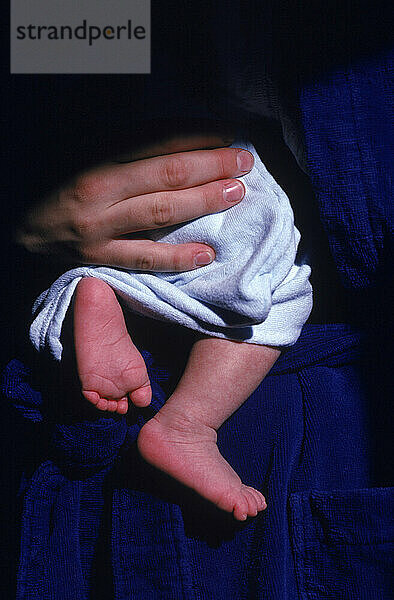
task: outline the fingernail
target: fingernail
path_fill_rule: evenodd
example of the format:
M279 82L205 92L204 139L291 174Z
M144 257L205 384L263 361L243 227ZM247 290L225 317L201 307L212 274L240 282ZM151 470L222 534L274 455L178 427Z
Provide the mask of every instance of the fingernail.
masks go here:
M199 252L195 257L194 262L196 266L202 266L210 264L213 260L213 259L212 255L208 252Z
M240 172L243 173L250 171L253 166L254 162L254 159L251 153L247 151L243 150L237 153L237 165Z
M234 181L224 184L223 191L223 197L225 201L230 202L236 202L241 200L244 196L245 191L244 187L239 181Z

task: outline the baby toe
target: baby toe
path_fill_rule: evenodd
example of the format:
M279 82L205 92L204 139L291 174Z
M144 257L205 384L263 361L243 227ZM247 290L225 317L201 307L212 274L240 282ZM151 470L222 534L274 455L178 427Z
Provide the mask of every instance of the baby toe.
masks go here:
M118 407L118 402L114 400L108 400L107 403L107 411L112 412L116 412Z
M97 403L96 406L99 410L106 411L107 411L108 407L108 400L104 398L100 398Z
M152 393L150 383L137 389L129 393L130 400L135 406L140 407L145 407L149 405L151 401Z
M264 496L257 490L255 488L249 487L250 493L253 494L257 504L258 511L261 511L265 509L267 505Z
M85 398L91 403L95 405L97 405L100 400L100 395L95 391L90 391L82 390L82 393Z
M96 408L103 411L107 411L108 409L108 400L104 398L101 397L98 392L89 390L88 391L84 390L83 389L82 393L85 398L91 403L96 406Z
M248 513L249 508L248 503L244 495L245 494L240 494L240 498L239 499L234 506L233 510L233 514L235 519L240 521L244 521L247 519Z
M117 402L117 408L116 412L119 414L123 415L127 413L128 409L128 404L127 397L124 397Z
M244 489L244 495L246 499L248 506L248 516L254 517L257 515L258 511L258 504L256 499L253 494L249 488Z

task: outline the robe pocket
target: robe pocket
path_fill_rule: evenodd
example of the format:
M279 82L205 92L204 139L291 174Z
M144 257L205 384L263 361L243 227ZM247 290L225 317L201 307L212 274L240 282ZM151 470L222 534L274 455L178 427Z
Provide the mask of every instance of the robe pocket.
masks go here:
M393 598L394 583L393 579L394 529L393 509L394 503L394 488L373 488L356 490L325 492L315 491L291 494L289 502L290 530L300 600L388 600Z

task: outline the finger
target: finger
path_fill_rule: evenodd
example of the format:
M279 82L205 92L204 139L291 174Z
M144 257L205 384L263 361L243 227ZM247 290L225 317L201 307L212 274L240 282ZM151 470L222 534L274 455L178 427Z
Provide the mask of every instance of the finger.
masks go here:
M135 150L130 153L118 157L117 162L127 162L160 156L187 151L202 149L210 149L227 146L232 143L233 138L216 134L195 134L193 135L179 136L155 143L140 149Z
M171 192L163 192L127 199L108 208L102 215L103 219L101 230L109 238L117 237L125 234L170 226L179 223L186 222L201 216L222 211L241 201L245 194L245 188L239 180L223 180L184 190Z
M192 270L210 263L215 258L215 253L212 248L204 244L193 243L176 245L145 240L112 240L97 247L85 249L83 262L91 264L97 264L143 271L175 272Z
M163 191L185 189L201 185L218 180L238 177L244 175L252 168L254 160L251 153L243 149L221 148L213 150L200 150L175 154L138 161L131 163L105 166L95 173L95 186L101 189L101 197L105 199L107 206L128 198Z

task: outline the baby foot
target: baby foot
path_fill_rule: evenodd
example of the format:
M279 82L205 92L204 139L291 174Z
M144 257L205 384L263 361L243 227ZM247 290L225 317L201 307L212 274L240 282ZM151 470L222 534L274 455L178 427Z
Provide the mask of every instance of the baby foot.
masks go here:
M114 292L105 282L94 278L83 278L77 286L74 305L74 335L77 366L83 394L87 400L94 404L101 410L125 414L128 409L128 397L136 406L145 407L151 402L151 388L144 361L128 334L122 310Z
M219 452L216 442L217 438L215 430L201 423L188 420L179 413L162 410L143 426L138 437L138 445L140 453L147 462L170 475L216 505L220 509L232 513L237 520L244 521L249 517L253 517L266 508L266 503L262 494L254 488L244 485L237 474Z

